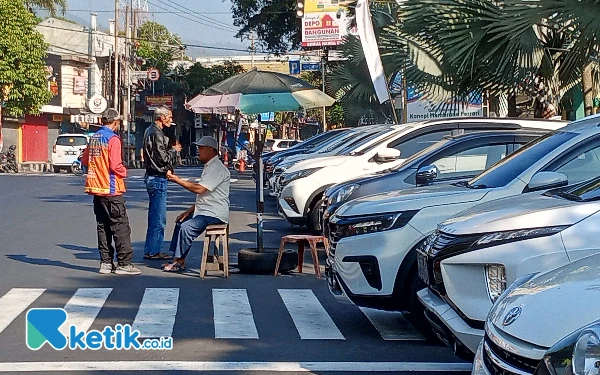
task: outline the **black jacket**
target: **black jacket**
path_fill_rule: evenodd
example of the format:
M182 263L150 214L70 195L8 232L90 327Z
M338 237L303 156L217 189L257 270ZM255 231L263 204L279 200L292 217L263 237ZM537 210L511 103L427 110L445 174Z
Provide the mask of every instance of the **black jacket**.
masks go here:
M172 169L176 159L176 152L173 150L168 150L168 146L169 138L165 136L162 130L155 124L147 128L144 135L144 143L143 147L144 159L144 163L147 175L165 175L167 171Z

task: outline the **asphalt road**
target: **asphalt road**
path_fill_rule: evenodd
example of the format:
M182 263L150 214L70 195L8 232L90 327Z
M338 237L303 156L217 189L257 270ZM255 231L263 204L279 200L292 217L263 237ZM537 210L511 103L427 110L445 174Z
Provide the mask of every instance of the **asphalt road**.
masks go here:
M151 371L155 374L194 371L218 374L233 373L261 374L270 373L356 374L368 372L426 374L467 374L470 365L459 360L446 347L426 343L401 314L364 311L352 305L340 303L329 294L325 280L315 278L308 253L303 274L294 272L283 276L239 274L233 267L228 280L216 271L203 280L197 276L202 240L196 241L188 261L189 271L181 275L161 272L160 261L142 260L148 202L141 170L133 170L128 179L126 196L134 249L134 262L144 273L140 276L99 275L95 223L90 197L83 193L84 177L67 174L23 175L0 175L0 312L0 372L56 372L89 373L98 371L136 373ZM146 337L173 336L173 350L55 350L47 343L38 350L30 350L26 344L26 312L32 308L65 308L69 313L69 321L85 330L132 323ZM237 251L256 245L255 187L248 175L239 175L232 171L231 197L230 262L237 263ZM267 197L265 220L265 247L277 248L282 234L303 233L277 216L274 199ZM192 204L194 196L178 186L169 185L168 220L164 245L167 250L176 216ZM193 179L200 175L200 168L180 168L177 173Z

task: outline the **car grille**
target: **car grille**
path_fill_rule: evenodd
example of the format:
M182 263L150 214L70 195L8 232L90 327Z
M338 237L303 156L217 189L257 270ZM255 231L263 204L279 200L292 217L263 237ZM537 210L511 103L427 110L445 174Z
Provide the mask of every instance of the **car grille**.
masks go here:
M430 244L426 249L430 273L430 288L442 296L446 295L440 264L443 259L462 252L466 250L476 241L482 236L480 234L474 235L464 235L460 236L449 234L444 232L436 231L429 240Z
M484 340L485 344L494 355L509 366L529 374L534 374L540 362L539 360L523 357L510 352L501 348L490 340L488 336L486 335ZM496 364L490 357L487 350L483 349L483 361L489 372L493 375L517 375L517 373L508 370Z

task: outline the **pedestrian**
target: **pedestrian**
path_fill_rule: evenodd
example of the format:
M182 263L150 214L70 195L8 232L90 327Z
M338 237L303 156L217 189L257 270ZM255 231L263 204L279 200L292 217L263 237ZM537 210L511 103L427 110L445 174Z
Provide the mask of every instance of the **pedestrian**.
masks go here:
M169 255L161 251L164 239L164 229L166 225L167 179L167 171L172 170L177 158L177 152L181 151L181 145L177 143L169 150L169 139L163 134L163 129L172 125L172 111L165 107L158 107L155 111L155 123L146 130L144 135L143 158L146 171L144 179L149 198L148 221L144 252L144 259L171 259Z
M209 135L201 138L199 142L194 143L198 148L199 159L204 165L200 181L196 183L183 179L169 171L167 175L168 179L180 185L189 191L197 194L195 204L177 217L170 248L174 256L173 261L162 266L165 272L177 272L185 270L185 260L194 240L203 233L208 225L227 223L229 218L229 205L230 173L220 160L218 156L218 141Z
M93 196L93 203L97 226L98 247L101 260L99 273L104 274L114 273L124 275L138 275L142 272L132 264L133 254L130 235L131 231L123 194L126 190L124 179L127 175L127 168L122 164L121 151L121 141L116 132L120 125L121 118L117 110L110 108L102 116L103 127L91 137L82 157L82 164L88 168L85 186L85 192ZM115 249L118 265L114 265ZM114 247L112 243L114 239Z

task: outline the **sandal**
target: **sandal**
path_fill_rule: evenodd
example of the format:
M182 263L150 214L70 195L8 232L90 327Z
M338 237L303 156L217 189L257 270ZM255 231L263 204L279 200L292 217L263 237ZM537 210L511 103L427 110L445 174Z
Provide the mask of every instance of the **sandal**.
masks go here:
M182 265L178 263L170 263L172 264L168 264L172 267L168 268L167 269L168 265L164 268L163 269L164 272L182 272L186 270L186 269L185 265Z
M156 260L160 260L171 259L174 257L170 255L165 253L158 253L154 255L144 255L143 259Z

